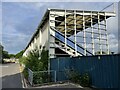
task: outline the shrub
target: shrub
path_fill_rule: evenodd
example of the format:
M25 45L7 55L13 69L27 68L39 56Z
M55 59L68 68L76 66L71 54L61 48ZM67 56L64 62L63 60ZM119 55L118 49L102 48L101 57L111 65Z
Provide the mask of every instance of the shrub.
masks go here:
M28 68L34 72L44 71L48 70L48 51L45 51L44 48L41 54L41 56L39 56L39 51L38 50L34 50L29 53L28 57L23 57L19 59L19 61L20 63L25 65L26 68ZM44 82L48 82L48 78L46 78L50 76L47 74L43 74L45 73L41 74L43 73L33 73L33 83L35 84L39 84ZM24 69L23 73L26 79L28 79L28 73L27 69Z
M22 72L24 76L24 78L28 80L28 72L27 68L24 68L23 72Z
M24 62L26 67L30 69L34 72L35 71L41 71L49 69L48 68L48 51L43 50L41 54L41 56L39 56L39 51L38 50L34 50L33 52L32 50ZM38 58L42 57L41 58L41 59Z
M82 86L86 86L84 87L90 86L90 78L88 74L89 73L85 73L81 75L80 80L80 85Z
M77 71L73 70L70 70L68 76L69 80L75 83L79 83L80 81L80 75Z
M20 60L19 61L20 65L25 64L26 58L27 57L22 57L18 59Z
M73 82L74 83L80 84L82 86L86 86L84 87L90 86L90 78L88 74L89 73L83 73L81 76L80 73L74 70L70 70L68 74L67 75L69 80Z

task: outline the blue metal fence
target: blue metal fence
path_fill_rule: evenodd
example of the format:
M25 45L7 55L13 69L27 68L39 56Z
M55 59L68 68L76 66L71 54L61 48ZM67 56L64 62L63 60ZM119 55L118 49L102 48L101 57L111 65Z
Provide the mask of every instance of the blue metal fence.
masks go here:
M51 70L56 70L57 72L61 71L65 71L67 69L72 69L77 70L80 74L84 73L88 73L90 75L91 81L93 86L100 88L118 88L120 86L119 83L119 68L120 60L117 59L120 57L120 55L118 54L116 55L109 55L93 56L85 56L73 58L65 57L51 59ZM59 81L66 80L68 79L63 72L62 74L57 73L57 80Z

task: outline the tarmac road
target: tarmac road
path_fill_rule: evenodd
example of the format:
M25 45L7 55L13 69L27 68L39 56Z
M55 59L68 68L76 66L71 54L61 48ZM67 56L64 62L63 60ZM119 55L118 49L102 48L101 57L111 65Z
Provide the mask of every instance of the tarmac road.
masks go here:
M2 66L2 88L22 88L21 74L20 73L19 64L13 63L7 63L9 64L4 64L1 66L0 64L0 69Z

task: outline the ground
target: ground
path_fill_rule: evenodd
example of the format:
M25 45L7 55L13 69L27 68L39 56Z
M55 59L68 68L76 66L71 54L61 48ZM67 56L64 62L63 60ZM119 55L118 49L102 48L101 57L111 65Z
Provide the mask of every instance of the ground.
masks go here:
M2 78L2 84L2 88L22 88L22 82L21 77L19 64L15 63L8 63L6 64L1 65L0 63L0 71L2 67L2 77L1 76L0 78ZM47 85L35 87L30 87L33 88L79 88L79 90L94 90L89 88L84 88L78 85L71 83L65 83L63 84L59 84Z
M10 63L8 64L3 64L0 68L2 67L2 88L22 88L22 84L21 75L20 73L19 64L14 63Z

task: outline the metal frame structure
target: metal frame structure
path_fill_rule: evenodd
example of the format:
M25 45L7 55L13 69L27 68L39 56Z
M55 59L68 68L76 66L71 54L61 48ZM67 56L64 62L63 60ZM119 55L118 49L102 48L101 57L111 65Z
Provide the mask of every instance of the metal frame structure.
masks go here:
M25 49L25 53L22 55L26 56L27 53L35 47L37 46L39 50L40 55L44 45L49 52L49 58L61 57L70 56L74 57L81 56L96 55L96 52L100 51L100 55L105 54L109 54L109 48L108 39L107 28L106 21L107 23L107 18L111 17L115 17L115 12L95 11L76 10L58 9L48 9L43 17L41 22L36 31L33 35L30 41Z
M54 16L55 20L51 20L51 18L49 19L50 21L50 23L54 23L55 25L49 27L53 27L64 35L65 39L65 46L62 48L65 48L65 51L67 51L67 38L68 38L72 37L74 42L74 49L75 47L74 53L75 51L74 56L78 56L79 54L77 52L77 44L79 45L83 45L84 49L84 53L85 57L87 55L86 50L89 50L94 56L95 54L95 52L100 51L100 55L105 54L102 52L106 52L104 53L109 54L109 52L108 37L106 23L106 19L112 16L115 16L115 13L113 12L106 12L90 11L86 11L70 10L62 10L52 9L49 14L51 17L51 15ZM83 42L79 41L78 38L81 39L83 38ZM89 28L91 28L91 30L86 30ZM78 34L80 33L83 33L83 35ZM88 36L86 34L92 34ZM90 47L86 47L89 45L90 45ZM92 40L87 40L87 39L91 39ZM59 25L56 24L59 23ZM63 55L62 52L61 55Z

